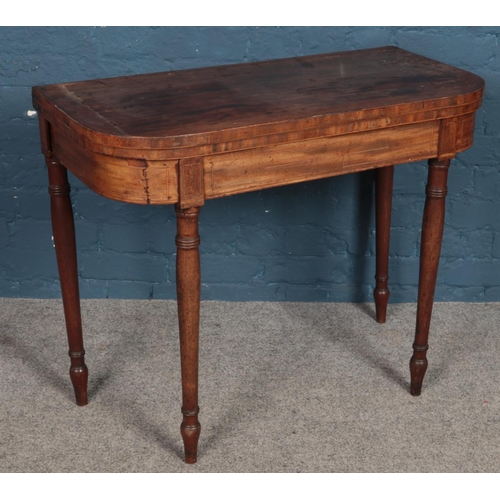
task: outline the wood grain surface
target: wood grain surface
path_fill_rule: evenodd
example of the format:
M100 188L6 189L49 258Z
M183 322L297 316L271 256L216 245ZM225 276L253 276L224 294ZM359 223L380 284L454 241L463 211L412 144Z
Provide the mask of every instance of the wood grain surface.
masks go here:
M436 118L435 113L447 109L446 113L455 115L474 111L480 104L484 82L479 76L394 47L297 57L279 60L85 81L35 87L33 93L35 106L52 122L58 120L96 151L102 151L101 147L124 149L179 149L179 157L190 155L190 148L203 145L227 149L227 144L280 133L277 142L290 142L282 134L306 130L324 129L356 122L356 127L376 128L399 124L398 118L408 115L407 122L422 121Z

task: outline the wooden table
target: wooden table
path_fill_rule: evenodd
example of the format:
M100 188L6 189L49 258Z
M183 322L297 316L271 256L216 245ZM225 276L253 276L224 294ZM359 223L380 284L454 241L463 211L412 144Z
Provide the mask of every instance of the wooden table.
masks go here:
M86 405L88 372L84 359L73 214L66 168L97 193L112 199L139 204L175 204L177 219L177 296L180 336L182 387L182 435L187 463L195 463L200 429L198 418L198 356L200 289L198 215L204 200L376 168L376 284L374 292L377 322L385 322L388 297L388 253L394 164L428 159L429 169L423 218L416 334L410 366L412 395L419 395L427 365L428 337L444 222L446 187L450 159L472 145L476 109L480 107L485 85L481 77L391 46L374 49L291 58L271 61L40 86L33 89L33 103L38 112L42 147L48 168L52 221L71 359L70 375L79 405Z

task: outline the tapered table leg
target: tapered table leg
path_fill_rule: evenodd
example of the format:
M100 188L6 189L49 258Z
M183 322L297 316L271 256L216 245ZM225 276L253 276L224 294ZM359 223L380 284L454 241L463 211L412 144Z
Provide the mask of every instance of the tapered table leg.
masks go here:
M60 280L69 348L69 354L71 362L70 377L74 388L77 405L82 406L88 403L87 394L88 370L85 364L81 319L75 235L73 214L66 168L57 160L49 155L46 159L49 178L49 191L51 199L51 211L53 234Z
M182 405L183 421L181 425L181 434L183 439L185 451L185 459L187 463L195 463L197 459L197 446L201 428L198 418L199 409L198 404L198 359L199 337L200 285L200 271L198 223L199 208L182 209L176 205L177 225L177 235L176 239L177 251L177 265L176 269L178 314L179 321L182 385Z
M388 266L391 216L392 204L393 178L394 166L387 166L375 170L376 202L376 273L375 278L376 282L376 286L374 290L374 297L376 309L376 320L380 323L385 323L387 307L390 294L388 287Z
M415 340L413 347L413 355L410 361L411 384L410 393L415 396L420 395L423 380L428 364L426 354L428 347L428 338L437 276L443 232L445 213L445 199L447 192L447 179L450 160L439 161L433 158L429 163L428 182L426 188L426 198L423 217L421 243L417 314Z

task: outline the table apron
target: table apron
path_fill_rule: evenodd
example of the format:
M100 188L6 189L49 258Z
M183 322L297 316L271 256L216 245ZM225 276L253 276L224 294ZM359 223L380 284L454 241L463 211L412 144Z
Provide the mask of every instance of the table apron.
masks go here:
M205 180L205 195L207 199L243 192L290 184L344 174L397 163L405 163L437 156L439 133L439 122L435 121L333 137L276 145L249 150L210 156L205 158L204 172Z
M203 200L334 176L390 165L405 163L432 158L449 158L471 145L474 126L474 113L458 117L342 135L271 145L201 157L176 160L156 160L114 157L91 151L72 141L58 126L52 127L52 152L66 167L84 183L99 194L115 200L139 204L170 204L179 203L184 208L203 205Z

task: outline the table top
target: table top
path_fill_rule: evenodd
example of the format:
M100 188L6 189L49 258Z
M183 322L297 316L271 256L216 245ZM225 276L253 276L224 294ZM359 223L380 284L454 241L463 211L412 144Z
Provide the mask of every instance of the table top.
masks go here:
M485 82L478 76L395 47L380 48L298 57L277 60L84 81L34 87L33 92L34 105L51 121L59 121L91 144L94 151L99 151L99 146L133 149L157 149L180 148L189 156L189 148L209 145L226 144L224 151L241 148L240 142L260 138L254 145L262 144L262 137L275 136L263 142L287 142L289 138L276 136L305 130L314 131L311 136L335 135L335 128L352 122L363 123L356 128L363 130L400 124L407 116L407 123L473 111L479 107ZM236 141L234 148L227 143ZM298 139L307 138L303 133Z

